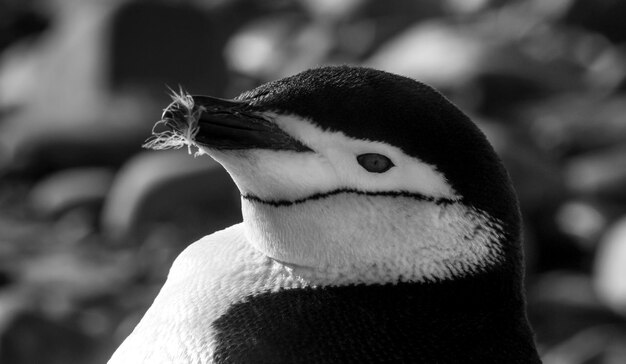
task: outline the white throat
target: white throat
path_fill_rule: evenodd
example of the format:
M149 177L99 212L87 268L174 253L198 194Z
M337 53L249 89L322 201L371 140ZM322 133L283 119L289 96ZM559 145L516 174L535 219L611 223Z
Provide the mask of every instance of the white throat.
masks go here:
M404 196L388 196L353 193L340 193L289 205L278 206L243 198L242 205L246 237L255 248L270 257L300 270L299 274L320 283L346 284L351 283L394 283L400 281L426 281L447 279L483 271L500 260L502 255L498 240L501 236L500 226L489 219L486 215L458 203L439 204Z

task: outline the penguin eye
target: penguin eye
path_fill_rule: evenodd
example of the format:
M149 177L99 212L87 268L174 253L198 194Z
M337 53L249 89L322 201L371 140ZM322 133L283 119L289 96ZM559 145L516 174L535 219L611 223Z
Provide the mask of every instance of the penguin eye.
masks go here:
M383 155L374 153L368 153L357 156L357 160L360 165L368 171L374 173L382 173L387 171L394 166L391 160L387 157Z

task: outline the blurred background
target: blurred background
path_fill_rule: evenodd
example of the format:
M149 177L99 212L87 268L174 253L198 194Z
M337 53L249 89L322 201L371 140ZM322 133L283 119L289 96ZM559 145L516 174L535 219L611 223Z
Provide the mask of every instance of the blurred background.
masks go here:
M190 1L82 0L1 0L0 5L0 363L102 363L133 328L158 291L174 258L189 242L240 220L238 193L225 172L208 157L192 158L184 150L163 152L144 151L140 148L169 100L167 88L181 85L191 93L230 97L261 83L319 65L349 63L366 65L419 79L435 86L473 117L494 145L510 171L520 197L524 217L529 314L545 364L626 363L626 24L626 2L618 0L385 0L236 0Z

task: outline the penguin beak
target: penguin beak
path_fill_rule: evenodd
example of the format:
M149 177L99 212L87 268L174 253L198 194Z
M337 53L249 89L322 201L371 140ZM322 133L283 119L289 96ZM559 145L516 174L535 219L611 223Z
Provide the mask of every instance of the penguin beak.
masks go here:
M289 135L281 129L260 111L255 109L246 102L223 99L206 96L192 95L193 102L190 111L189 106L174 102L164 111L163 119L171 120L170 127L176 129L176 125L185 125L191 114L197 128L191 137L196 144L212 149L227 150L261 149L282 150L290 150L298 152L312 151L303 144Z

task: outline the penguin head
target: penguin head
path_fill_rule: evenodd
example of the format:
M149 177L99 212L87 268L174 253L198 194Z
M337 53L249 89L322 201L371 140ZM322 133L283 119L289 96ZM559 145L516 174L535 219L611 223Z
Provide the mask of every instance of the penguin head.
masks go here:
M519 216L516 198L507 174L488 141L471 120L434 89L408 78L368 68L339 66L314 69L260 86L229 101L203 96L190 96L187 103L174 102L165 110L164 119L179 126L191 118L193 143L224 166L241 192L245 234L252 245L270 258L297 269L315 272L335 283L383 283L443 280L494 270L506 263L519 265Z

